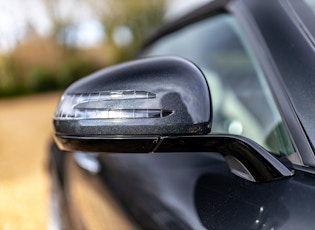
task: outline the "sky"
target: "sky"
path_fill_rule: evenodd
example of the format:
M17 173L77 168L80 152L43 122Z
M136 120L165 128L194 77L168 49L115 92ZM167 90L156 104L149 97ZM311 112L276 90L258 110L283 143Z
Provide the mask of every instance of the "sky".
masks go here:
M18 40L22 39L25 35L26 30L25 30L27 23L31 23L36 29L39 34L43 35L48 33L51 27L50 23L48 19L47 14L40 0L24 0L26 1L18 0L9 0L11 1L4 0L0 0L0 7L1 11L0 18L0 49L4 50L12 48Z
M32 25L38 34L44 36L49 34L52 28L52 24L47 15L47 11L43 4L43 0L0 0L0 52L6 52L11 50L15 46L17 42L22 40L25 37L28 25ZM69 17L77 23L77 30L75 37L76 42L82 46L90 46L96 44L102 40L106 39L106 34L101 30L101 26L97 20L90 11L76 0L63 1L63 5L60 9L60 14ZM168 0L168 10L166 14L166 19L173 17L200 5L204 4L210 0ZM123 27L120 33L128 33ZM74 5L76 10L76 14L73 14L73 9ZM121 41L122 44L127 41Z

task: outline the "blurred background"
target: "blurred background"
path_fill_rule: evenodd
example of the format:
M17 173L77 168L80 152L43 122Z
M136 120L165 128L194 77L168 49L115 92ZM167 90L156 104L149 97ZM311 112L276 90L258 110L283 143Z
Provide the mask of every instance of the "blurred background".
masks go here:
M204 4L207 0L70 0L0 0L0 133L0 229L46 229L49 221L49 178L47 172L47 155L49 144L52 138L52 119L54 110L62 90L74 81L97 70L116 63L124 61L133 56L139 49L144 40L154 32L156 28L170 20L174 20L185 12Z

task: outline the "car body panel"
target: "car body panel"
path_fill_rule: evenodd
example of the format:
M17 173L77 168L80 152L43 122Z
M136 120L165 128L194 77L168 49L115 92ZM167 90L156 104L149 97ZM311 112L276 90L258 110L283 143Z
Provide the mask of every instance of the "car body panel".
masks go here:
M105 154L91 155L100 164L100 171L96 174L84 167L78 161L77 153L67 153L67 170L68 179L65 191L67 197L71 196L75 203L70 203L72 220L79 229L84 229L91 225L87 220L102 224L106 227L104 215L93 215L93 219L87 219L90 210L100 210L101 203L108 204L108 194L115 198L128 217L128 221L137 229L231 229L312 229L313 217L315 210L313 193L315 192L314 175L296 169L294 177L266 183L252 183L236 177L232 174L223 158L219 154L203 153L194 154L182 153L143 155ZM78 196L93 196L93 192L100 194L97 205L87 198L78 203Z

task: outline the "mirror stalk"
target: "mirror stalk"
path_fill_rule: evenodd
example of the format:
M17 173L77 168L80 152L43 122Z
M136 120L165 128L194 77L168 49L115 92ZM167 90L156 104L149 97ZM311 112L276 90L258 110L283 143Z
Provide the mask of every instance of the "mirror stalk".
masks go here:
M61 149L65 151L120 153L199 152L218 152L225 157L232 173L249 181L262 182L282 178L293 174L284 165L256 143L244 137L229 135L207 135L211 130L213 114L210 89L203 73L196 65L187 60L177 57L155 57L128 62L101 70L74 83L65 91L59 103L55 113L54 122L56 141Z
M191 152L192 154L198 152L209 152L219 153L224 156L232 173L237 176L253 182L264 182L288 177L293 175L291 171L262 147L256 143L245 137L233 135L217 134L218 135L186 136L144 137L138 136L128 137L124 136L108 137L82 137L60 136L56 136L56 141L61 149L65 151L81 151L107 153L168 153Z

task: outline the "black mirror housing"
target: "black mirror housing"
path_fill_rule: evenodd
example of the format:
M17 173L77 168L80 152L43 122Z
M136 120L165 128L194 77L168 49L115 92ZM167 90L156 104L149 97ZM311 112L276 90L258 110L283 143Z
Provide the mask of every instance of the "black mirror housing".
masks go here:
M204 135L210 132L212 121L212 107L209 87L203 74L194 64L184 59L175 57L158 57L132 61L102 70L75 83L68 88L63 95L57 108L54 119L55 135L56 142L60 149L67 151L75 151L113 153L196 152L219 152L225 157L232 173L249 181L262 182L278 179L292 175L292 172L259 145L249 139L232 135Z
M76 82L67 89L61 99L54 118L54 125L57 136L62 135L82 137L129 135L192 135L209 133L212 119L212 108L209 88L202 72L192 63L184 59L176 57L158 57L136 60L104 69Z

